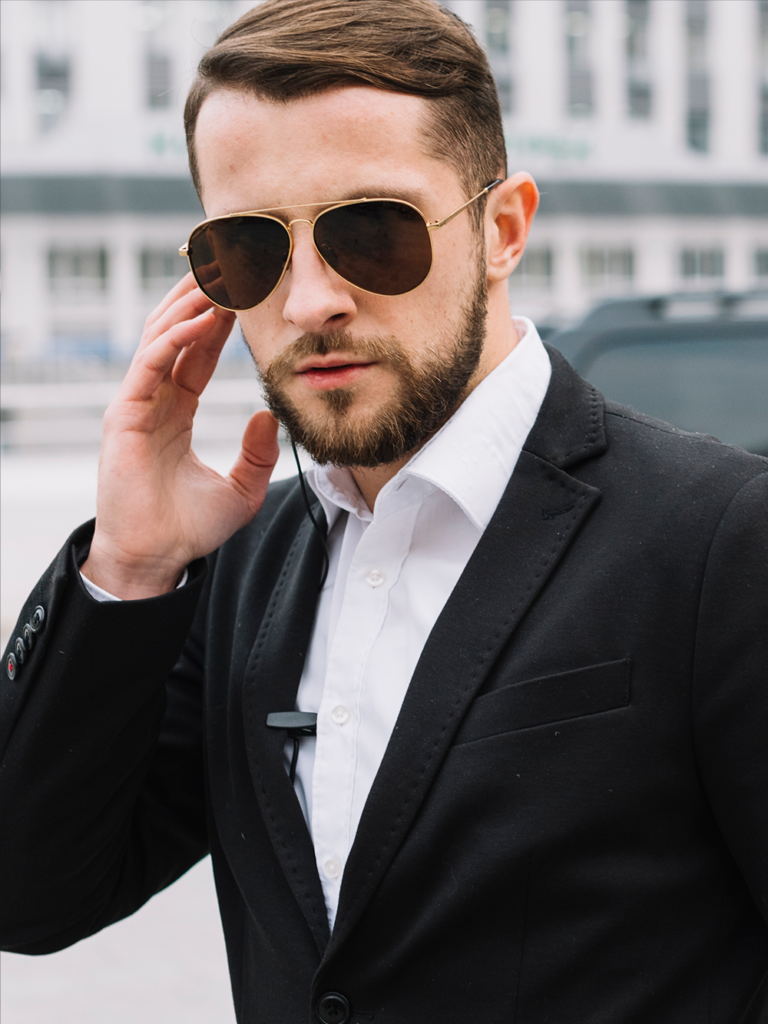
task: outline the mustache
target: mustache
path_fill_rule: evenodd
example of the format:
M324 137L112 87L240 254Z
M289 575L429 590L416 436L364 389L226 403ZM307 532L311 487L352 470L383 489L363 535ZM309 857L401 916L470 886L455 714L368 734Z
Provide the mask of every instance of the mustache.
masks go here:
M388 363L397 369L410 364L398 340L390 336L355 337L344 331L331 333L304 334L276 356L260 374L263 380L273 386L280 384L291 376L297 363L313 356L325 356L335 353L344 353L373 362Z

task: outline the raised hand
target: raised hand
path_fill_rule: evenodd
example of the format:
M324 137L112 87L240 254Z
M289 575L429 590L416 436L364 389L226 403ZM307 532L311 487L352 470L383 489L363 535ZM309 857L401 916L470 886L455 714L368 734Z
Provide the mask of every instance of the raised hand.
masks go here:
M263 502L272 469L278 457L277 422L267 411L255 413L245 429L241 451L226 479L199 461L191 448L192 427L199 397L210 379L235 319L234 314L211 304L188 273L147 319L139 346L118 394L105 413L98 483L96 529L88 558L81 568L86 578L118 597L132 600L171 591L189 562L212 551L252 518Z

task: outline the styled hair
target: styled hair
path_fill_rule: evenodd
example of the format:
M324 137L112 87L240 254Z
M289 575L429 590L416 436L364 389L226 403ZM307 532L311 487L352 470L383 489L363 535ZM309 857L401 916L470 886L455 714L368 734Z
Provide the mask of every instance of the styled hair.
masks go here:
M185 105L184 119L191 175L198 195L201 191L194 136L198 114L205 99L213 92L223 88L243 91L268 100L287 102L340 86L362 85L419 96L432 101L423 131L430 153L454 166L469 197L497 177L506 175L506 158L501 111L495 82L484 52L466 23L433 0L266 0L229 26L202 58ZM472 211L476 221L483 215L481 209Z

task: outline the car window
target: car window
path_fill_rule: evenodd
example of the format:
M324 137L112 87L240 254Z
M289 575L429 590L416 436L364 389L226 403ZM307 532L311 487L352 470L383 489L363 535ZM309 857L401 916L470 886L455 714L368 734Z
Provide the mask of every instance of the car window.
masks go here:
M705 340L675 340L632 343L621 342L593 353L578 369L608 398L691 431L712 434L725 442L768 456L768 329L765 337L739 338L711 337Z

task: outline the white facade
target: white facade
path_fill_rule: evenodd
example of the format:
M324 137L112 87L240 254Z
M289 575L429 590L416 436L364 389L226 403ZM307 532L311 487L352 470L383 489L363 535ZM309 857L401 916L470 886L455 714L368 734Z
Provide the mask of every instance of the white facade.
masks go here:
M743 289L768 286L768 2L759 0L451 0L451 8L471 23L488 50L498 80L509 79L512 106L504 121L510 171L527 170L542 186L542 202L528 244L528 258L510 281L514 306L542 322L566 323L606 295L653 293L692 288ZM622 212L580 209L577 197L568 210L547 211L558 186L589 181L624 184L626 204ZM690 185L701 189L692 212L675 214L675 198ZM589 110L571 102L580 78L589 82ZM691 138L696 116L704 114L706 140ZM738 188L759 184L748 199ZM639 85L646 104L636 103ZM640 213L633 212L633 201L640 198ZM679 191L665 197L666 185ZM713 209L726 208L731 212L714 215Z
M691 286L742 289L768 284L768 0L454 0L449 5L472 25L488 50L508 111L505 124L511 170L529 170L542 185L543 196L524 264L511 280L515 308L546 323L573 320L604 294L663 292ZM197 60L222 27L252 5L246 0L2 0L2 187L3 358L6 365L82 354L121 357L133 351L145 316L184 266L174 254L201 214L184 182L187 175L181 111ZM169 212L158 197L163 181L179 190L180 199ZM580 186L604 182L585 198ZM129 183L116 201L112 184Z

